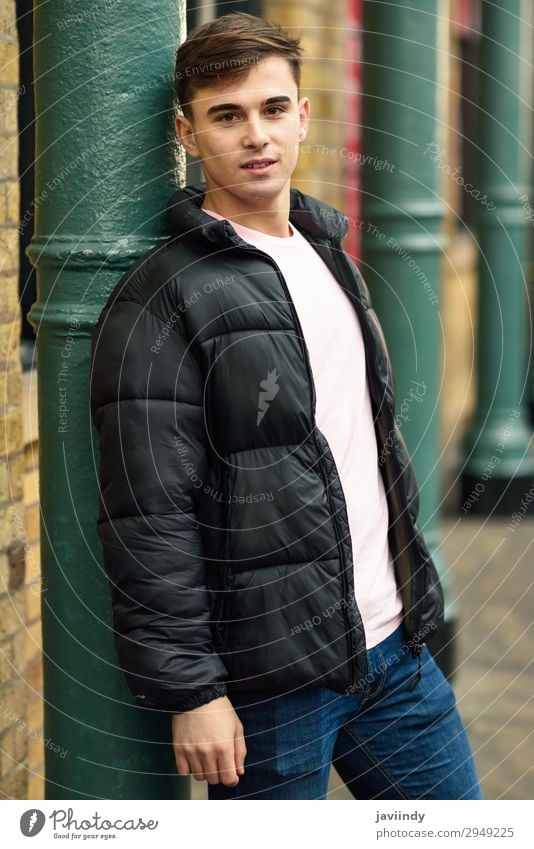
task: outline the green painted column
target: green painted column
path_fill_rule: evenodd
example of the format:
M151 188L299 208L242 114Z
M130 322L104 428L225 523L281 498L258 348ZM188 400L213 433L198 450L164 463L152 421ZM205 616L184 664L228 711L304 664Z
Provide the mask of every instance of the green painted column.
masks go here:
M527 274L527 233L531 239L534 216L530 192L532 82L531 51L525 41L531 32L524 15L531 12L522 0L497 0L483 5L480 63L479 158L480 192L488 198L488 205L479 210L479 254L478 258L479 296L476 359L477 365L477 399L475 420L465 436L461 507L463 511L488 515L492 513L525 515L533 510L534 458L528 414L529 389L528 382L529 352L533 342L528 323Z
M185 797L190 784L176 775L171 742L171 719L138 709L118 667L113 641L110 596L96 531L98 496L96 471L98 460L97 435L91 424L88 386L91 330L112 287L137 258L164 237L166 201L176 184L170 146L172 79L175 50L181 39L181 7L175 2L150 0L138 5L98 0L73 4L67 0L35 4L35 68L36 136L35 236L27 252L37 269L38 293L29 318L37 334L38 373L44 675L46 799L148 799Z
M420 508L418 522L431 551L444 586L446 625L429 646L447 675L453 667L452 653L455 612L450 590L446 564L439 548L439 410L441 319L440 315L442 230L444 207L440 197L440 175L431 157L432 145L441 145L438 112L440 98L438 62L448 61L438 51L438 38L446 46L448 19L438 15L438 0L415 0L408 6L364 0L363 9L363 44L362 95L363 154L368 157L362 168L362 270L387 341L396 383L396 419L411 454L420 491Z

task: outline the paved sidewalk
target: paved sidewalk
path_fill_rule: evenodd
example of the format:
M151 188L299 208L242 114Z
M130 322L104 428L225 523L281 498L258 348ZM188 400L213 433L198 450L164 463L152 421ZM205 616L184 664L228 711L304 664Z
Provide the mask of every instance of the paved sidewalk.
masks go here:
M458 668L454 686L461 714L467 727L486 799L534 799L534 590L534 519L525 519L512 531L509 519L458 517L443 522L443 549L447 557L459 610L458 647Z

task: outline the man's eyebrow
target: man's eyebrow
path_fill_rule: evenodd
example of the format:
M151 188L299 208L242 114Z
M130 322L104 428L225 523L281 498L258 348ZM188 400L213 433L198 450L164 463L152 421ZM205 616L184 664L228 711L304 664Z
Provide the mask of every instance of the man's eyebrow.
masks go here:
M225 103L223 104L218 104L210 107L207 111L206 116L222 111L241 110L241 105L233 103ZM291 103L291 98L284 95L277 95L269 98L262 102L262 106L278 103Z

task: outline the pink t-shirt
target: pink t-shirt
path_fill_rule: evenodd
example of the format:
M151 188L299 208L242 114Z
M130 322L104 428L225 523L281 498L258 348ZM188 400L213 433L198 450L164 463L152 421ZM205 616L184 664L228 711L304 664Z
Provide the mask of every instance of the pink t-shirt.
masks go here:
M366 373L364 344L358 317L348 297L319 255L291 222L292 237L273 236L226 219L244 240L270 255L281 269L299 317L309 354L316 390L316 423L328 442L338 470L346 501L353 554L355 595L364 625L367 649L372 647L387 637L402 621L402 599L396 585L393 563L388 541L388 507L378 463L378 453ZM206 209L207 213L220 220L225 217Z

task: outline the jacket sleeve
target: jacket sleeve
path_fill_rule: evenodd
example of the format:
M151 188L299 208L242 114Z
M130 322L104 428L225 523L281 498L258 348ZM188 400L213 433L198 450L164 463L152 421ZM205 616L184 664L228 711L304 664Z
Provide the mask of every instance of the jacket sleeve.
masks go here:
M205 480L207 459L201 371L176 318L160 317L152 309L134 300L108 300L93 331L91 359L91 415L99 437L99 515L97 527L111 593L114 635L118 659L128 685L139 706L176 712L187 711L226 694L227 669L212 648L210 591L207 586L199 525L196 518L198 480Z

